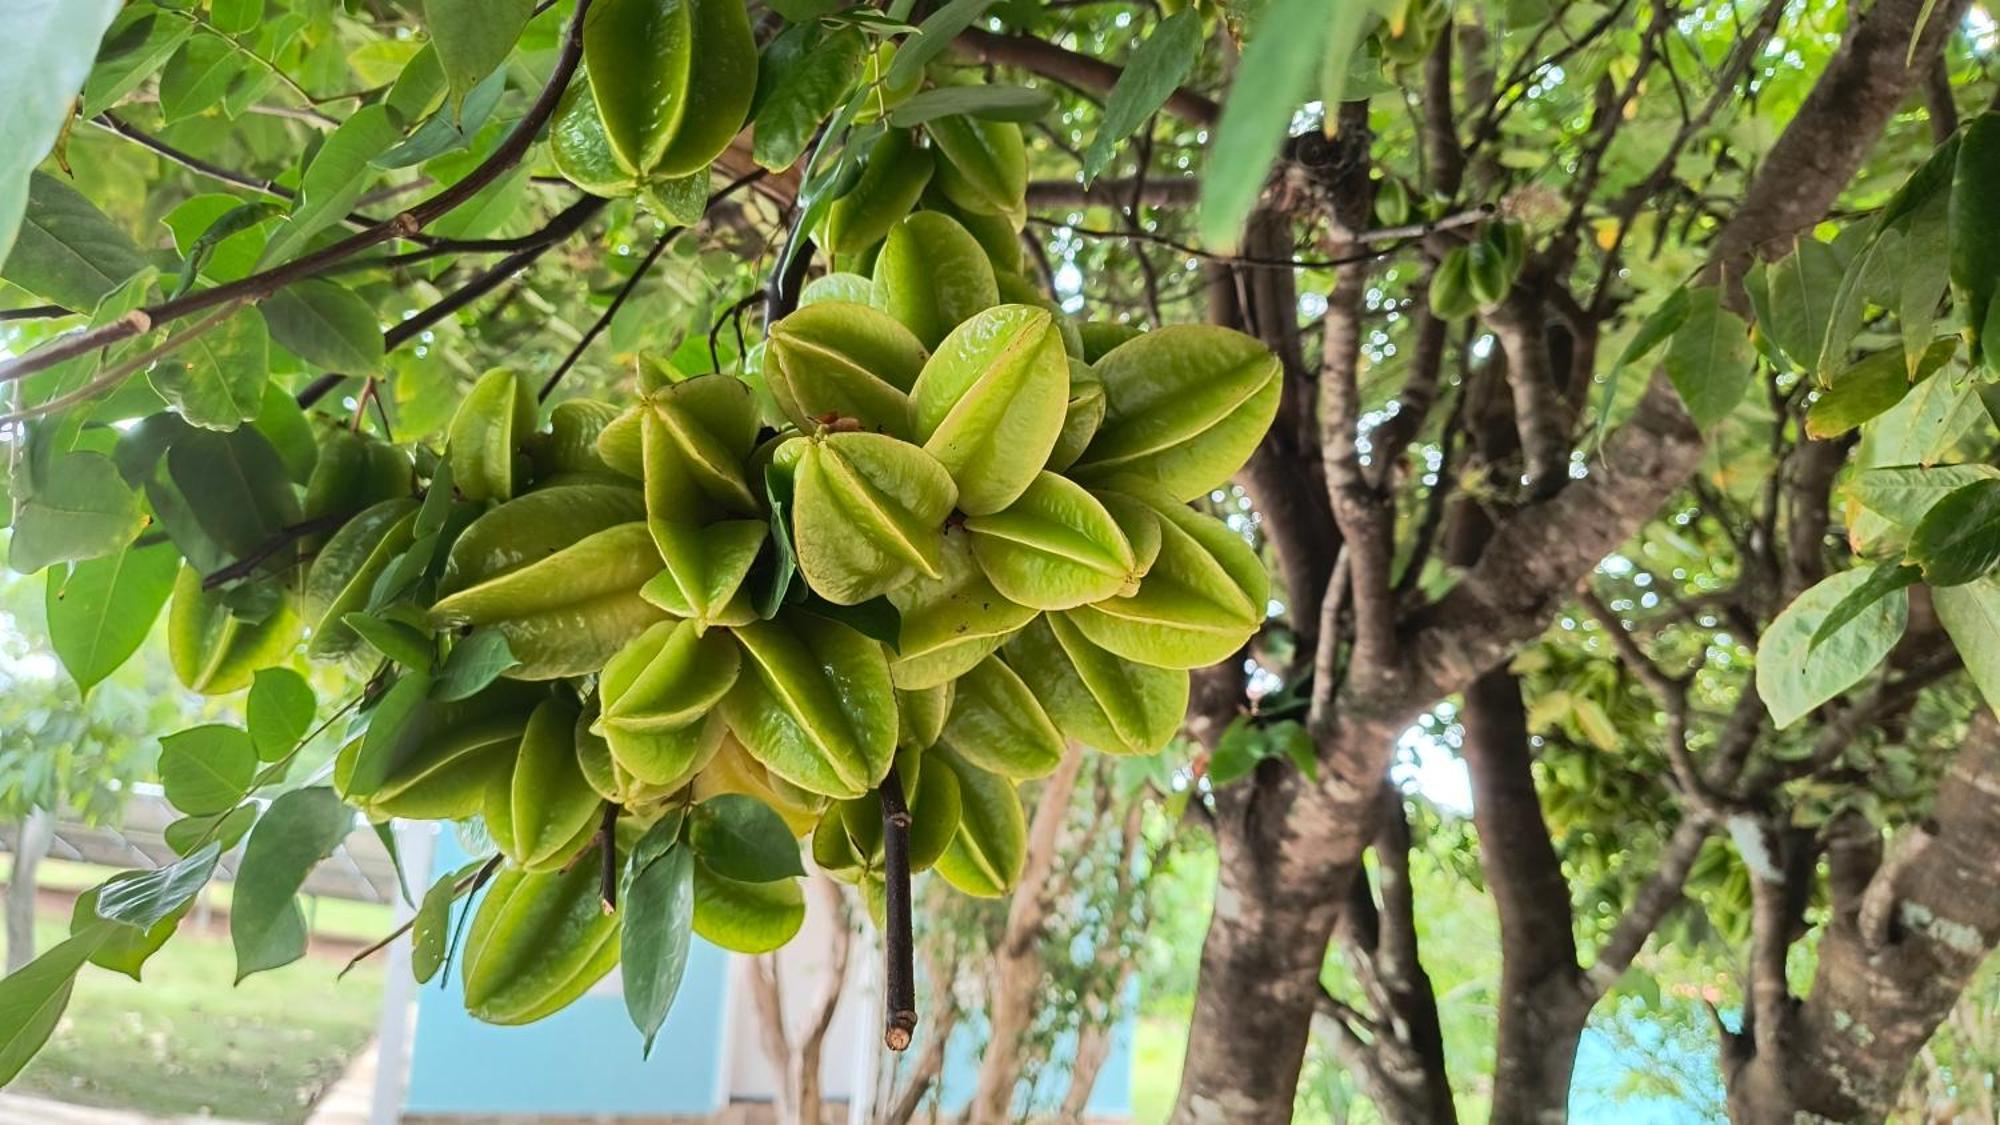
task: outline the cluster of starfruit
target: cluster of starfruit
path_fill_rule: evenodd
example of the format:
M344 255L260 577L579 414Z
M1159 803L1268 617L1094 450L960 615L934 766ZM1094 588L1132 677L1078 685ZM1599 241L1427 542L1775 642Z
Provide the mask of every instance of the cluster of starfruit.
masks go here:
M798 309L770 326L757 371L691 376L647 368L633 402L563 401L542 417L526 381L508 369L486 373L463 400L431 465L361 438L345 439L307 489L310 509L359 511L316 547L301 599L311 655L372 670L370 698L333 772L341 797L373 816L481 822L505 862L476 910L461 957L470 1011L496 1023L537 1019L574 999L643 941L656 961L662 927L753 953L783 945L802 921L801 852L878 903L887 877L882 790L892 785L910 813L908 863L976 896L1007 892L1025 860L1025 819L1018 785L1053 772L1070 741L1116 755L1157 752L1180 728L1191 670L1236 654L1266 618L1267 574L1242 533L1188 504L1224 484L1259 443L1279 403L1280 363L1253 338L1217 327L1148 331L1073 322L1020 275L1024 175L1018 126L968 119L884 132L818 232L840 269L808 284ZM641 889L668 870L687 891L679 916L606 915L604 870ZM255 656L221 658L212 679ZM221 649L257 645L254 628Z

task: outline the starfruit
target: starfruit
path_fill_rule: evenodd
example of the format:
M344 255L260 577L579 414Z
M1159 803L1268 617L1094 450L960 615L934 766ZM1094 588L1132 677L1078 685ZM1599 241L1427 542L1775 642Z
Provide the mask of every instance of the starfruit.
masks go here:
M766 347L763 372L774 399L787 419L803 431L841 419L852 419L865 429L907 439L912 434L908 394L929 355L919 340L894 317L865 305L830 300L802 308L774 324Z
M534 472L534 485L537 489L575 484L637 484L637 479L615 471L606 464L597 449L597 437L620 413L617 407L597 400L573 399L557 404L550 412L549 432L532 435L527 450Z
M287 598L279 596L260 619L244 618L231 609L223 592L203 590L201 573L184 563L176 578L168 614L168 642L170 662L179 682L188 689L204 695L225 695L249 686L257 670L281 662L299 638L301 623Z
M691 791L697 803L725 793L737 793L755 797L776 811L796 836L802 836L811 830L829 803L825 797L810 793L772 774L746 751L741 743L732 735L725 734L720 748L709 764L693 780Z
M1184 721L1189 695L1189 675L1183 670L1155 668L1120 658L1090 641L1065 616L1051 614L1033 623L1006 643L1004 657L1065 737L1105 753L1139 755L1157 752L1171 740Z
M590 194L611 198L631 197L639 190L639 177L614 154L590 84L587 72L580 76L563 95L550 126L549 139L551 155L559 173L577 187Z
M750 755L775 775L810 792L838 798L855 797L874 787L892 763L898 720L883 646L845 624L789 609L770 622L755 622L732 630L744 653L744 667L722 705L729 727Z
M952 704L954 681L947 681L930 687L914 690L896 689L899 721L898 747L903 750L924 750L935 744L941 734Z
M579 768L591 788L604 799L628 809L636 809L654 804L670 796L674 790L641 781L619 765L612 755L607 741L593 729L598 715L594 698L590 705L579 714L573 735Z
M1000 303L1029 305L1042 308L1050 312L1056 329L1060 335L1065 352L1072 360L1081 360L1083 355L1082 341L1076 325L1063 311L1059 303L1051 299L1036 285L1017 273L1002 271L995 273Z
M560 692L539 704L529 718L510 768L495 771L483 800L486 827L503 854L518 866L531 870L564 864L583 848L597 829L602 800L581 770L575 734L580 709Z
M861 272L836 271L811 279L800 291L800 309L827 302L839 302L871 307L874 296L873 282Z
M352 516L379 502L413 493L413 475L411 458L399 448L341 427L329 431L319 443L319 453L307 482L301 517L307 522ZM307 553L318 551L330 536L330 532L310 534L299 542Z
M411 675L397 682L376 706L365 734L342 748L335 761L334 784L341 796L379 819L397 816L427 819L457 819L479 811L496 776L504 775L513 761L536 705L547 697L542 691L522 684L502 681L463 701L441 702L427 698L428 677Z
M1015 785L1002 776L976 767L948 749L939 748L926 753L928 767L950 769L958 782L960 818L956 833L935 865L938 874L959 891L979 897L998 897L1011 889L1019 877L1026 858L1026 817Z
M1128 324L1105 321L1085 321L1078 325L1078 332L1083 345L1083 361L1088 364L1095 364L1111 351L1139 336L1141 332L1138 328Z
M784 946L799 932L806 914L801 884L793 878L757 883L734 880L714 873L704 862L695 864L693 883L693 931L705 940L730 951L752 955L770 952Z
M998 285L992 265L977 240L953 219L939 212L923 211L907 216L891 227L873 267L874 303L910 329L924 346L935 349L956 326L999 303Z
M824 232L827 252L842 256L860 253L884 238L894 224L912 211L931 179L935 158L929 149L917 147L912 132L903 128L886 131L868 150L861 175L849 191L834 202L828 212Z
M707 765L721 745L725 730L718 704L738 678L740 663L738 645L718 630L702 634L692 622L666 621L654 625L625 646L605 664L598 685L603 707L594 729L605 738L617 766L642 782L668 789L679 788Z
M527 382L510 370L498 368L486 372L462 401L447 429L447 452L451 463L454 488L469 501L510 500L517 493L517 457L536 426L536 402Z
M997 275L1018 274L1022 271L1024 259L1021 235L1010 217L967 210L951 202L937 186L934 178L931 187L925 194L921 202L922 209L939 211L952 217L980 243Z
M640 595L640 588L660 570L660 559L645 524L636 519L643 501L635 491L614 486L580 485L534 492L495 508L474 521L451 547L431 617L441 625L491 626L505 635L518 664L506 674L519 679L548 679L597 671L622 646L664 615Z
M584 57L588 78L614 160L643 180L683 177L707 167L726 147L745 122L757 82L756 49L745 6L735 0L599 0L584 28Z
M1185 669L1206 666L1228 658L1249 640L1263 621L1268 597L1268 575L1243 537L1216 520L1192 511L1159 492L1147 502L1159 524L1160 541L1157 555L1135 592L1066 611L1070 620L1089 640L1123 658L1157 667Z
M693 619L702 626L743 623L756 616L741 587L769 529L743 464L757 446L758 410L749 386L736 378L718 373L664 386L607 426L599 436L598 447L607 464L618 471L643 476L648 525L665 568L645 590L646 599L670 613Z
M957 498L957 488L943 466L918 446L884 435L849 431L795 439L777 452L779 463L794 463L793 537L797 563L813 591L837 604L856 605L904 584L912 575L941 578L942 527Z
M948 529L940 554L942 578L915 580L890 591L887 596L900 613L897 651L890 670L896 686L907 691L926 689L951 682L1000 647L1006 638L1033 618L1037 611L1005 598L992 586L973 558L968 533L961 529Z
M315 623L307 651L314 659L337 659L357 650L361 639L342 619L347 614L365 609L377 579L394 558L410 545L419 505L414 498L404 497L383 501L367 509L342 526L318 553L305 581L303 601L307 618Z
M952 706L939 741L970 764L1014 780L1029 780L1049 775L1060 761L1064 750L1063 737L1021 677L997 656L989 656L963 675L955 685Z
M936 170L937 186L952 203L966 211L1005 216L1019 228L1026 216L1027 157L1023 136L1018 124L956 114L927 122L926 128L943 157Z
M905 806L911 817L907 858L910 872L920 872L933 866L951 843L959 824L960 806L956 773L943 766L924 767L926 755L918 751L903 751L896 756L898 783L902 786ZM841 881L856 883L883 869L883 800L879 791L833 805L815 828L812 844L815 865Z
M1105 396L1102 384L1083 362L1072 357L1069 392L1062 429L1045 466L1047 470L1060 473L1068 469L1082 454L1101 425L1105 414Z
M1106 390L1106 412L1102 426L1070 473L1086 483L1127 474L1153 480L1178 500L1191 500L1221 485L1243 465L1267 431L1279 405L1282 369L1279 359L1255 339L1227 328L1184 324L1148 332L1111 350L1092 368Z
M926 364L911 392L915 431L925 450L941 462L959 487L958 508L968 515L986 515L1006 509L1029 487L1060 437L1067 405L1069 364L1049 311L1028 306L1007 304L982 312L951 332Z
M466 938L463 959L464 1002L468 1013L484 1022L506 1025L524 1024L547 1017L580 997L618 963L620 918L602 909L599 868L594 853L558 870L531 872L509 865L486 887Z
M1008 509L988 515L970 516L964 521L976 560L994 587L1010 600L1040 610L1062 610L1112 597L1137 579L1137 560L1130 543L1108 510L1081 486L1055 473L1042 471Z

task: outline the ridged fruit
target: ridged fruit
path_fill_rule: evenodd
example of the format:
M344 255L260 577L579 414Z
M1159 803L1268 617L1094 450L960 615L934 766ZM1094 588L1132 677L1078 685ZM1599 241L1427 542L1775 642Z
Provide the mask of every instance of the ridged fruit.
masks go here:
M911 393L915 431L925 450L941 462L959 487L958 508L968 515L986 515L1007 508L1030 486L1061 435L1068 400L1069 364L1050 312L1025 305L1004 305L982 312L951 332L925 366Z

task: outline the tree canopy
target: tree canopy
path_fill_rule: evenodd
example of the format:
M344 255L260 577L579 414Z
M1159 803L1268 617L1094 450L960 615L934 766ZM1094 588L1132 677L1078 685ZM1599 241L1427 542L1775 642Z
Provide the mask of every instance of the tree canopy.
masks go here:
M359 819L458 821L488 846L424 893L410 928L418 976L459 972L474 1016L507 1024L546 1017L613 970L649 1043L676 992L692 935L755 954L799 930L807 867L853 885L884 942L887 1044L920 1039L911 880L996 898L1055 862L1021 793L1151 789L1214 844L1218 870L1175 1121L1288 1120L1315 1040L1385 1121L1560 1119L1584 1028L1608 996L1658 998L1662 958L1741 965L1715 1020L1716 1061L1735 1120L1880 1120L2000 932L2000 577L1995 363L1982 344L2000 309L1999 145L1985 12L1962 1L1288 0L759 0L40 0L22 5L0 144L0 439L9 458L7 564L45 584L49 646L92 709L135 655L205 701L191 726L153 730L179 863L107 883L67 941L0 985L0 1075L27 1062L87 961L137 971L230 848L242 847L231 921L240 974L287 964L306 949L298 887ZM1441 869L1490 895L1498 916L1492 1057L1448 1052L1454 998L1433 988L1417 920ZM1457 756L1471 781L1469 827L1396 780L1411 754ZM1017 1074L995 1071L972 1118L1004 1120ZM1039 906L1008 911L1011 948L1054 931ZM1051 1026L996 998L994 1028ZM1094 863L1136 864L1137 828ZM1130 946L1130 905L1095 939ZM1079 773L1076 745L1113 763Z

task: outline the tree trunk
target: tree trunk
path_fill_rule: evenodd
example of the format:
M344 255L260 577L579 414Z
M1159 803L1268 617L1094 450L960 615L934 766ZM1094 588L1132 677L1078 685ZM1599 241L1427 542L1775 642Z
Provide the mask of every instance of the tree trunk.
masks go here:
M49 810L36 808L18 824L15 851L6 897L6 971L11 974L32 961L36 955L34 931L37 909L37 874L39 865L54 841L55 817Z
M1055 890L1050 885L1055 866L1058 840L1076 788L1084 757L1082 746L1072 743L1040 792L1030 829L1022 875L1012 893L1005 932L994 953L988 993L989 1033L968 1115L972 1125L1001 1125L1012 1120L1014 1095L1021 1071L1020 1041L1033 1022L1045 974L1040 945Z
M1930 819L1898 841L1848 910L1837 904L1820 945L1812 993L1802 1002L1781 1001L1785 1014L1775 1034L1768 1035L1760 1019L1752 1046L1735 1041L1729 1063L1731 1117L1745 1125L1790 1122L1802 1116L1833 1122L1878 1122L1889 1114L1919 1052L1957 1002L1966 984L2000 941L2000 722L1982 709L1939 788Z
M835 925L819 992L796 1034L787 1024L779 954L765 954L752 959L750 970L752 998L759 1022L760 1041L777 1080L777 1116L782 1125L821 1125L824 1115L821 1075L823 1044L841 999L853 937L844 896L839 886L823 874L815 873L807 885L819 894Z

